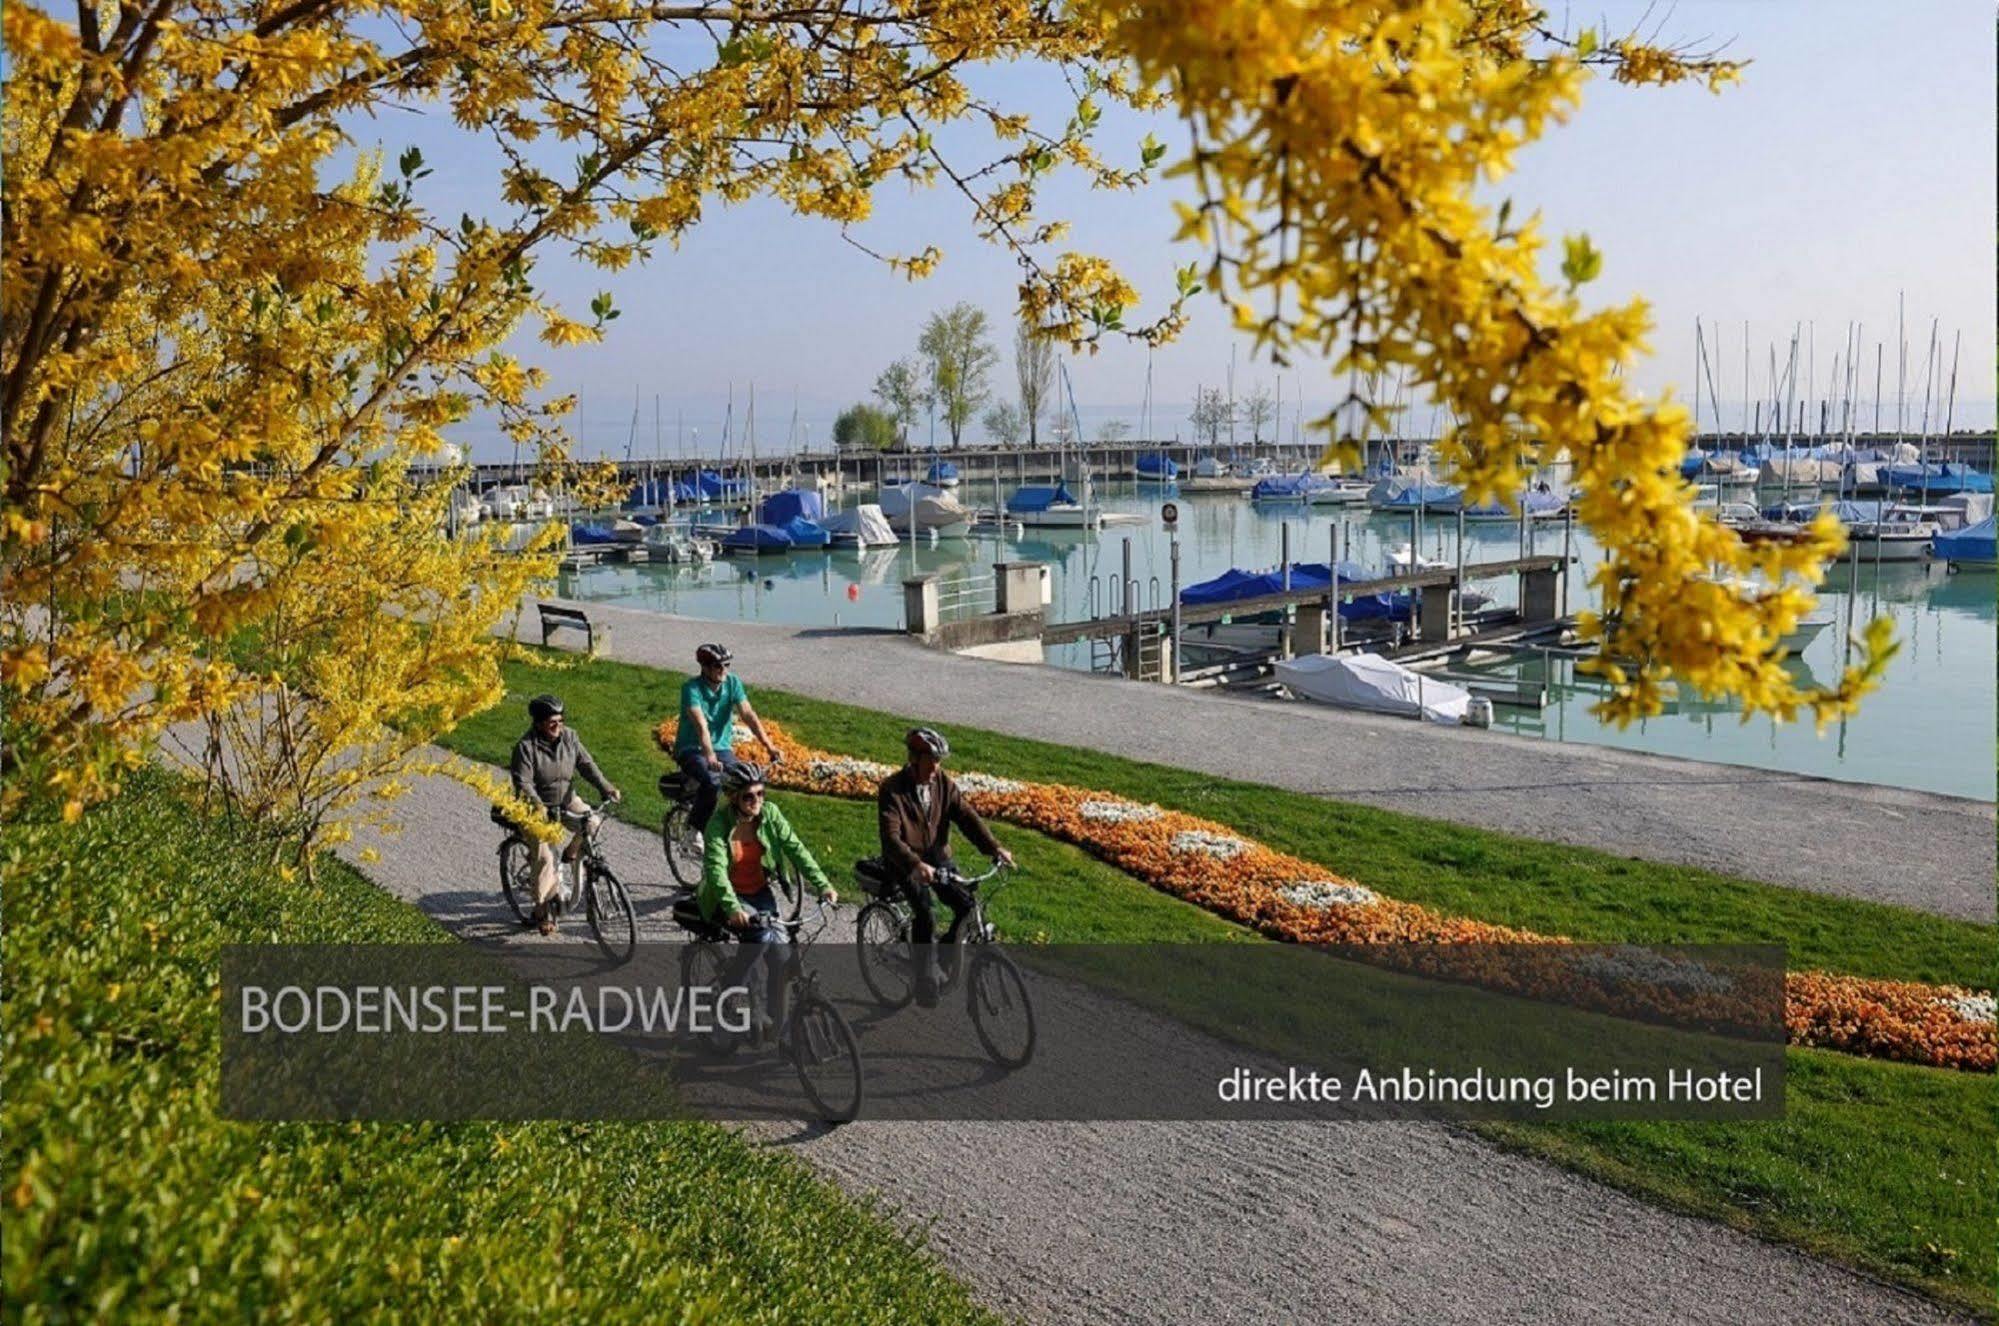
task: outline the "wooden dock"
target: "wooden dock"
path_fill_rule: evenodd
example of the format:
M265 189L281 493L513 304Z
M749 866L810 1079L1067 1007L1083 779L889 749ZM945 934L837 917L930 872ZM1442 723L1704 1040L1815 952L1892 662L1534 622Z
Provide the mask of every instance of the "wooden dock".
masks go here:
M1181 606L1179 622L1184 627L1342 599L1455 585L1459 578L1458 567L1444 567L1375 578L1318 585L1216 604ZM1173 612L1170 606L1138 613L1048 624L1042 631L1042 642L1049 646L1095 638L1116 637L1172 624ZM1466 581L1515 574L1561 571L1565 563L1561 556L1537 556L1466 565L1462 572Z

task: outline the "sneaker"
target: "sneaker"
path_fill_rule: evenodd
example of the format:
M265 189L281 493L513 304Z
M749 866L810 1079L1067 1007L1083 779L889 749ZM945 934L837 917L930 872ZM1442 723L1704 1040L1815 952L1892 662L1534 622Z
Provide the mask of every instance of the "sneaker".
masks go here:
M536 918L536 929L541 936L549 936L554 934L556 929L555 921L546 908L538 910Z

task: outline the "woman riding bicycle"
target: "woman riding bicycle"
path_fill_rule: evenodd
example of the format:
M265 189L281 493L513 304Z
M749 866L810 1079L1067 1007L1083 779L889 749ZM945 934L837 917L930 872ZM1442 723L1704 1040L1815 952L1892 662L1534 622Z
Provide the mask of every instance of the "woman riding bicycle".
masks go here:
M703 874L696 900L704 920L734 930L744 949L727 976L729 984L740 983L758 956L767 958L766 1017L782 1026L783 966L773 946L755 950L751 945L775 946L786 942L786 931L773 921L780 911L773 874L789 871L826 904L838 903L838 893L779 809L765 800L765 772L755 763L736 762L722 772L723 801L707 825Z

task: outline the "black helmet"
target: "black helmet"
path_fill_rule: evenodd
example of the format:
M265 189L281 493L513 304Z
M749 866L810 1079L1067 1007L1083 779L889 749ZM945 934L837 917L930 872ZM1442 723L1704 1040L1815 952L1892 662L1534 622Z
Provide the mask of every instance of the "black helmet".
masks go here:
M764 785L767 780L762 766L752 762L742 761L729 765L724 771L720 780L721 786L725 793L732 796L750 787Z
M913 729L907 734L906 743L911 754L926 753L940 761L948 757L950 752L948 741L936 730L926 727Z
M733 655L726 646L716 643L706 643L697 647L696 656L697 663L703 667L726 665L732 661Z
M537 724L551 717L563 715L565 711L562 700L552 694L543 693L529 700L528 708L531 719Z

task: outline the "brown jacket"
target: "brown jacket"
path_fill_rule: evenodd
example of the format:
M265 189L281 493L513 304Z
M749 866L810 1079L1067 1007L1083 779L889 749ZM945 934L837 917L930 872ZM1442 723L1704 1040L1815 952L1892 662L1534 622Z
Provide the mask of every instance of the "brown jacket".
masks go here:
M950 826L954 824L988 857L997 857L1000 846L948 776L940 770L933 779L929 806L927 812L917 797L918 784L907 766L883 781L878 792L879 833L883 861L892 877L906 877L920 861L936 865L947 859Z

